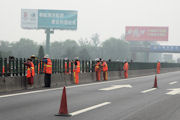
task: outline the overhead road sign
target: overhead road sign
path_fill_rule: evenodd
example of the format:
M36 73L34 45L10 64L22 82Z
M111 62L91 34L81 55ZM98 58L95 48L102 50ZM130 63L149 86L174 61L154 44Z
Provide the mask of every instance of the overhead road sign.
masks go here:
M77 28L77 11L67 10L52 10L34 9L22 9L21 12L21 27L24 29L52 29L69 30L76 30Z
M164 46L160 45L151 45L150 48L150 52L160 52L165 53L163 52L174 53L180 53L180 46L172 46L162 45Z
M126 40L131 41L168 41L168 27L154 27L138 26L127 26L126 29L125 36Z

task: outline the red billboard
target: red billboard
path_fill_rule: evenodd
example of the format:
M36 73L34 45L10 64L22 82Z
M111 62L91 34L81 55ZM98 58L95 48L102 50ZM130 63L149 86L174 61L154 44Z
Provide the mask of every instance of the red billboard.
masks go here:
M127 26L126 28L126 32L125 34L126 40L131 41L168 41L168 27L149 27L141 26L143 27L135 26Z

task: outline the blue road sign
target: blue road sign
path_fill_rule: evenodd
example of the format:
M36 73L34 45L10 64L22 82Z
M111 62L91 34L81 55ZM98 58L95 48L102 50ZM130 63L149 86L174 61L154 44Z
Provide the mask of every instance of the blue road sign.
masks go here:
M164 46L157 45L154 45L150 46L150 51L153 52L165 52L178 53L180 52L180 46L172 46L162 45Z

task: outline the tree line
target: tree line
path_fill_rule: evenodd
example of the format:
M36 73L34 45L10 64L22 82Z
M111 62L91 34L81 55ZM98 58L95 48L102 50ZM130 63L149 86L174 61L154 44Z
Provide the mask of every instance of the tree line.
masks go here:
M109 59L118 61L122 61L127 60L129 61L133 59L132 55L132 51L130 49L131 46L143 46L148 42L140 42L138 41L134 42L130 42L126 41L123 37L119 38L116 38L112 37L106 40L102 41L100 41L100 36L96 33L91 36L91 38L82 38L77 41L69 39L68 39L64 41L56 41L51 43L50 52L51 58L61 59L65 58L74 59L75 57L79 57L81 59L87 60L91 59L95 59L100 57L106 60L110 60ZM5 57L13 56L17 58L26 58L32 55L35 55L40 57L38 58L42 58L44 54L44 50L45 46L37 44L37 43L32 40L25 38L21 38L19 41L15 42L10 42L2 40L0 42L0 57L6 58ZM156 61L161 58L161 54L155 53L151 53L149 58L150 62L152 62ZM143 62L145 59L145 54L147 53L136 53L136 59L135 61ZM158 44L155 42L150 42L147 44Z

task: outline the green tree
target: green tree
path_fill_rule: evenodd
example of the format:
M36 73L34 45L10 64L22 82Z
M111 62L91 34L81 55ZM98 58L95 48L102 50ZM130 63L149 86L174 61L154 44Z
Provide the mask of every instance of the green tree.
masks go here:
M42 45L41 45L38 52L38 58L41 59L44 57L44 50Z
M103 42L102 44L102 48L104 59L120 60L121 61L126 60L130 60L130 50L129 43L126 41L114 38L109 38L109 39Z
M83 60L89 60L90 58L89 52L88 52L86 48L82 48L79 52L79 58Z
M32 55L37 55L38 51L38 45L34 42L33 41L33 40L22 38L21 37L20 41L17 42L12 44L12 47L11 47L13 55L16 57L26 57L26 58Z
M91 38L94 46L97 47L98 47L99 43L100 45L100 41L99 36L100 38L99 34L95 33L96 34L93 34Z

